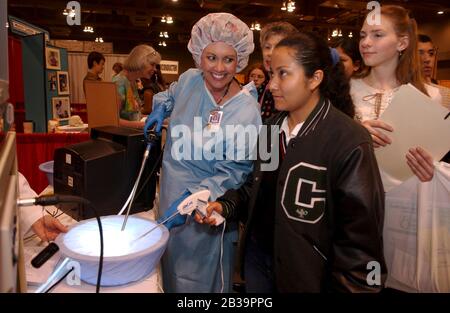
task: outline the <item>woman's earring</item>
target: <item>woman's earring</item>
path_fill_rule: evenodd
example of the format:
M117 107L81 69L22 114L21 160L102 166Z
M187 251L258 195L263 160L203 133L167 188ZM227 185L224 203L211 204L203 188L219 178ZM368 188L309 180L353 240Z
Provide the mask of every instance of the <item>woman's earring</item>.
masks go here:
M401 50L397 53L399 53L399 58L402 57L403 53L403 50Z

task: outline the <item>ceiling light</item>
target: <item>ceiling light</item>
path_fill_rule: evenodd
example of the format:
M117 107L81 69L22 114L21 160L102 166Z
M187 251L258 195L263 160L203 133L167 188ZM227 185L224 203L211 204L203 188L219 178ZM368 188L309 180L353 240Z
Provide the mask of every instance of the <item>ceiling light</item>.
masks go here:
M250 29L253 30L260 31L261 29L261 25L257 22L253 23L252 22Z
M352 32L349 32L348 37L350 38L354 37L353 36Z
M164 32L163 34L164 38L169 38L168 32Z
M343 31L339 30L338 35L338 37L342 37L343 35L342 36L342 32Z
M257 21L254 25L254 29L257 31L260 31L261 29L261 27L259 23Z
M286 3L287 2L283 2L282 5L281 10L286 11L287 10Z
M88 32L93 33L94 31L93 27L91 26L85 26L83 30L84 32Z
M444 14L444 11L440 10L442 11L438 11L437 14L441 15Z
M173 23L173 19L172 17L168 15L166 17L165 15L161 18L161 22L169 24L172 24Z
M63 10L63 15L68 16L73 18L74 16L75 18L76 13L74 9L70 8L72 9L67 8Z
M98 42L103 43L104 41L102 37L97 37L95 40L95 42Z
M288 12L292 12L296 9L295 5L295 1L288 1L287 4L287 10Z

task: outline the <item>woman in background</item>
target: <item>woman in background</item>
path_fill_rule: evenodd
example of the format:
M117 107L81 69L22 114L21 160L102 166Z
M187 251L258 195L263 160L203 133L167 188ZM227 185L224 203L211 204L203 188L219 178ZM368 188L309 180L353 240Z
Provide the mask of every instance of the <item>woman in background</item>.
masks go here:
M268 73L265 69L262 64L258 63L253 65L248 69L246 77L246 83L253 81L258 91L258 100L260 99L263 93L265 85L269 81L269 77Z
M123 64L119 62L115 62L112 68L112 69L114 73L112 77L113 77L113 78L123 70Z
M345 76L350 79L353 76L357 76L361 71L363 66L363 62L359 50L359 45L357 40L353 38L344 37L344 38L339 39L331 44L332 48L333 46L339 54L340 58L345 70Z
M161 60L160 54L150 46L146 45L139 45L134 47L123 64L123 70L111 80L116 83L119 99L119 109L120 115L119 126L141 128L144 126L144 122L141 122L141 104L136 83L136 80L140 78L150 78L155 71L155 67Z
M273 22L265 25L260 33L260 41L263 58L263 64L266 71L270 72L271 55L273 50L278 42L289 35L297 33L298 31L293 25L287 22ZM259 96L258 101L261 107L261 114L263 121L268 118L277 113L274 105L274 101L270 91L268 81L265 81L261 88L263 93Z
M143 87L142 96L141 98L143 102L143 106L141 112L142 114L146 115L150 114L152 110L152 106L153 96L158 93L164 91L166 84L160 69L160 65L157 63L154 74L148 79L142 78Z

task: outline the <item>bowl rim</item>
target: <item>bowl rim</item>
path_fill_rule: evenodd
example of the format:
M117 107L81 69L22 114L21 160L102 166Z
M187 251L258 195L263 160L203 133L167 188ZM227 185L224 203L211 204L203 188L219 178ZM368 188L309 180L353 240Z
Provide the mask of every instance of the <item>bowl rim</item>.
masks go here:
M77 261L86 262L99 262L99 256L91 256L79 253L72 250L68 248L64 242L65 236L73 229L89 222L94 221L96 222L96 218L91 218L69 226L69 229L67 233L61 233L55 240L55 241L59 247L62 254ZM158 251L160 248L165 247L168 241L169 237L169 232L167 228L163 225L161 225L161 238L154 244L149 248L134 252L129 254L117 256L104 256L104 261L106 260L109 262L127 261L128 259L132 259L140 257L145 256L154 251ZM129 219L138 219L157 224L156 221L145 218L138 216L129 216ZM121 218L125 215L108 215L106 216L102 216L99 218Z
M53 166L51 170L49 169L47 169L44 167L51 163L55 164L54 163L54 160L52 160L50 161L44 162L40 164L39 163L39 168L42 172L49 173L53 173L54 171Z

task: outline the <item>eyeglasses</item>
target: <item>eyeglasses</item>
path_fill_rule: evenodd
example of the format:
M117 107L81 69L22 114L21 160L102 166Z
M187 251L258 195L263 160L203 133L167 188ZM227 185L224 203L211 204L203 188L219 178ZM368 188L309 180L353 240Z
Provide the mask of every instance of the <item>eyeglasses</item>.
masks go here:
M259 79L263 79L266 77L263 75L251 74L253 75L248 76L253 79L258 78Z

